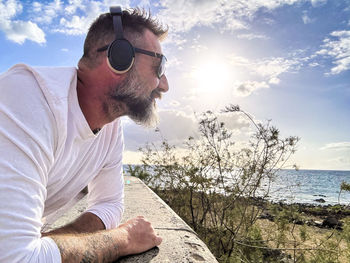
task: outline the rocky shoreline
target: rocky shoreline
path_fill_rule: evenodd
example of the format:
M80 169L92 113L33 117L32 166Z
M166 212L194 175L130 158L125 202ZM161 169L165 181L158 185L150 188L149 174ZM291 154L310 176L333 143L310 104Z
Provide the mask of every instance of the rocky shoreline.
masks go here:
M313 226L321 228L325 228L342 230L343 222L344 218L350 217L350 206L338 204L339 205L332 205L310 204L298 203L288 204L281 202L276 203L260 199L256 199L255 204L261 208L263 212L259 215L259 219L267 219L270 221L275 221L276 216L276 211L280 211L287 210L291 211L293 210L296 214L295 218L289 218L290 222L299 225L304 225Z

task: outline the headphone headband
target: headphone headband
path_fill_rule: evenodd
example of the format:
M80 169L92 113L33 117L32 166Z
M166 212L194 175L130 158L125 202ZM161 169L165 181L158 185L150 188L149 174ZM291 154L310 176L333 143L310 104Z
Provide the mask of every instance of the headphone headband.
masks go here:
M111 6L110 9L110 14L112 15L113 21L114 30L116 37L116 39L124 39L123 33L122 22L122 11L120 6Z
M111 6L110 9L110 15L112 16L115 35L115 40L108 46L107 55L107 62L112 71L118 74L122 74L128 71L132 66L134 61L135 53L134 48L128 40L124 38L123 34L122 19L122 14L123 16L122 10L120 6Z

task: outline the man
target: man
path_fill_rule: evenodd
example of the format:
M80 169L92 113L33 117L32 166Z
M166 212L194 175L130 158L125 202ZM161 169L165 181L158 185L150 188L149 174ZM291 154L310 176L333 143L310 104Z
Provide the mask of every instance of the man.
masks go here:
M72 68L34 68L24 65L16 65L0 77L0 262L111 262L122 256L142 252L160 244L162 240L155 233L150 223L141 216L130 220L117 227L123 211L123 188L122 165L123 136L119 117L127 115L140 124L151 126L156 123L155 100L168 90L168 84L164 72L165 57L161 53L160 41L167 33L157 22L145 13L136 9L121 12L119 8L111 8L111 13L103 14L91 25L84 44L84 54L78 65L78 69ZM89 183L88 208L77 220L66 226L48 233L41 233L44 217L47 221L53 212L63 207L83 189ZM125 50L119 51L128 40L131 44L132 59L125 70L124 65L113 65L124 59ZM113 45L116 40L123 42L121 47Z

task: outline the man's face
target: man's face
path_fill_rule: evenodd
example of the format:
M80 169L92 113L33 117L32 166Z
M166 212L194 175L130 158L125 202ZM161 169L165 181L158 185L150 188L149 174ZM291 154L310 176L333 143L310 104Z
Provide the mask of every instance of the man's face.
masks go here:
M161 98L161 93L168 91L168 84L165 74L159 79L157 72L161 61L158 57L153 57L143 54L136 53L135 62L132 68L125 79L115 87L111 87L109 96L117 101L122 102L127 106L127 115L137 123L149 127L155 127L158 122L158 117L155 100L157 98ZM153 52L161 53L161 47L158 39L150 30L145 30L143 37L143 43L146 43L143 48Z

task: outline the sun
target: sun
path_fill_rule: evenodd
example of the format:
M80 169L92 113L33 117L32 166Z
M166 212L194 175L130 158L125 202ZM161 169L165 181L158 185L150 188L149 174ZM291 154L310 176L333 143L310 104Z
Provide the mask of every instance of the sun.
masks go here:
M222 61L216 60L212 60L203 64L199 63L192 72L192 77L195 82L196 87L195 87L198 92L216 92L225 90L230 84L232 77L233 72L230 72L229 68L230 68L228 64Z

